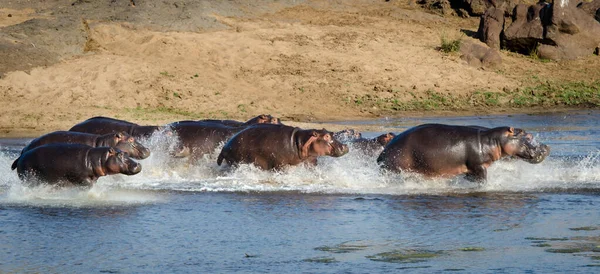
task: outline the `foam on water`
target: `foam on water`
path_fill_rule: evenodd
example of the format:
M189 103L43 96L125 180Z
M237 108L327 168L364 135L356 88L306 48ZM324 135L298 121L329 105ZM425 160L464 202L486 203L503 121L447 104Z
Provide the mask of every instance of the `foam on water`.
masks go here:
M106 204L151 203L162 199L156 190L199 192L291 191L309 193L338 193L402 195L409 194L430 194L483 192L523 192L589 189L600 189L600 151L594 151L587 155L575 158L562 158L551 155L541 164L530 164L523 161L497 161L488 170L488 181L482 186L459 177L451 179L425 179L415 174L397 174L381 170L377 164L374 156L367 156L355 150L340 158L320 157L318 166L293 166L277 172L260 170L252 165L242 165L237 168L217 166L215 158L221 148L216 149L212 155L207 155L196 163L188 163L188 159L173 159L169 154L175 149L176 137L163 134L156 134L144 143L151 149L152 155L147 159L141 161L143 167L141 173L133 176L117 175L101 177L92 189L86 190L39 187L31 188L23 187L15 172L10 170L10 165L17 155L4 151L0 155L0 193L0 203L60 204L85 205Z

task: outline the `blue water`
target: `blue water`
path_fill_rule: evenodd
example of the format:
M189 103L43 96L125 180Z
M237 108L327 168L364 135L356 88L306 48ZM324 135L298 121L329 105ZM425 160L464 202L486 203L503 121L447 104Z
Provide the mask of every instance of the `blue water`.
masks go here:
M279 273L374 273L389 272L432 273L456 271L467 273L598 273L600 269L600 131L598 110L538 115L409 118L343 122L348 127L369 126L381 129L363 134L373 136L385 132L400 132L414 125L431 122L465 125L521 127L534 134L538 140L552 146L552 153L543 163L534 165L519 161L504 161L493 164L488 173L488 182L482 187L459 178L448 180L422 180L419 176L391 174L380 171L373 157L366 157L352 151L342 158L323 158L317 168L296 167L277 173L262 171L248 165L235 170L218 167L211 156L194 165L168 160L164 139L160 135L146 142L154 150L151 158L141 161L144 170L139 175L103 177L91 190L23 188L10 165L27 139L0 139L0 272L85 273L175 273L188 272L199 273L260 272Z

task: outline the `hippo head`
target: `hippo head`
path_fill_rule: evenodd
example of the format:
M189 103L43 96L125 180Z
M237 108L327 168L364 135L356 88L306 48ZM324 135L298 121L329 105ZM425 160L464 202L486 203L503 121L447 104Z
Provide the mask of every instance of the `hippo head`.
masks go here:
M150 150L137 141L136 139L128 134L123 132L118 132L120 133L111 134L113 139L115 143L111 146L116 148L126 153L131 157L135 159L144 159L150 156Z
M302 148L302 154L304 157L313 156L322 156L326 155L328 156L339 157L345 155L349 150L347 145L341 143L334 137L332 132L323 129L321 130L310 130L311 132L308 140L303 143Z
M519 128L506 127L504 130L501 143L503 154L515 157L534 164L542 162L550 153L550 147L535 140L532 135Z
M396 136L394 133L388 133L380 135L376 139L377 143L384 147Z
M362 138L362 134L359 132L353 129L344 129L333 134L334 138L335 138L340 141L345 143L348 142L358 139Z
M255 124L277 124L281 125L280 119L279 119L267 114L261 114L251 119L244 123L244 124L248 125Z
M128 154L118 149L112 148L108 148L104 153L102 157L102 167L105 174L118 174L133 175L139 173L141 170L141 164L134 161L128 156Z

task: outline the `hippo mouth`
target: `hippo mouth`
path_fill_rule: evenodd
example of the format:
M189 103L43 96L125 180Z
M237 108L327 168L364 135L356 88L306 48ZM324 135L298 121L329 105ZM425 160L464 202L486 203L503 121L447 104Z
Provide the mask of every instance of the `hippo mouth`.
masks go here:
M143 146L139 145L135 145L134 148L134 150L138 152L139 157L136 157L138 158L132 156L132 158L141 159L145 159L149 157L151 153L149 149Z
M124 172L123 173L127 175L134 175L139 173L140 171L141 173L142 168L141 164L138 163L130 160L127 166L127 170Z
M545 160L545 159L550 153L550 147L544 144L542 144L532 149L528 149L528 151L529 157L522 159L525 161L534 164L540 163Z
M339 157L344 155L348 153L349 149L347 145L339 143L339 144L332 143L327 144L329 145L329 151L331 156L335 157Z

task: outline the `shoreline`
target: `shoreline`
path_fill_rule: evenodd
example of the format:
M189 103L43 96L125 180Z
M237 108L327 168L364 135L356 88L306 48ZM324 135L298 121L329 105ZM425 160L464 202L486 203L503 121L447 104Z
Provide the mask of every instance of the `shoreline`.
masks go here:
M384 126L376 125L360 124L363 122L385 119L395 120L405 118L423 118L444 117L487 116L510 115L544 115L565 112L576 112L597 111L597 108L575 108L559 107L550 110L546 108L515 108L499 110L495 109L491 109L483 113L480 111L444 111L436 110L399 112L394 115L384 115L368 117L359 115L348 117L345 119L315 119L310 121L303 119L282 119L283 124L304 128L324 128L331 131L337 131L348 128L353 128L360 131L386 131ZM94 116L91 116L70 124L69 121L64 121L63 127L59 128L51 127L37 127L33 128L7 127L0 128L0 138L30 138L37 137L50 132L62 130L67 130L74 125L78 123ZM172 119L166 118L156 119L154 124L146 122L139 122L135 120L120 119L125 120L143 125L161 125L173 122L185 120L185 118L172 117ZM230 118L222 117L216 119L232 119L241 121L261 113L257 113L244 118ZM110 117L110 115L96 115L99 116L106 116Z

